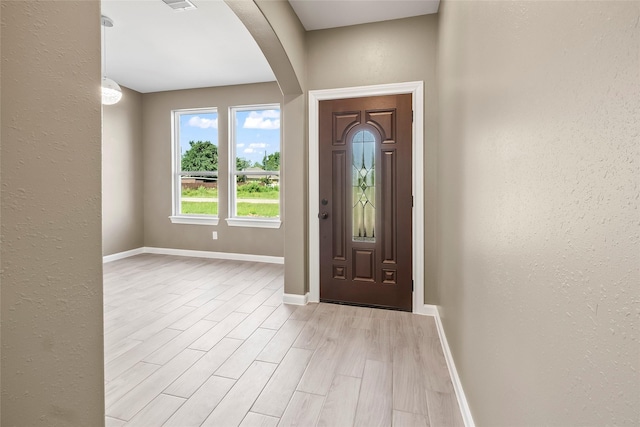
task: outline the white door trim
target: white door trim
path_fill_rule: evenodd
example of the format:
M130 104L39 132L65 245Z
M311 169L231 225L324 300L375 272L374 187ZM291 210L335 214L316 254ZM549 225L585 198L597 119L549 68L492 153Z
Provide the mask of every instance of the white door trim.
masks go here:
M319 220L317 216L319 209L319 149L318 132L319 126L318 107L321 100L352 98L371 96L411 93L412 97L414 116L413 125L412 158L413 167L412 176L414 203L412 223L413 229L413 278L414 282L413 303L413 312L422 314L424 307L424 160L424 85L422 81L346 88L309 91L309 186L308 190L309 198L309 234L308 238L309 270L309 302L319 302L319 274L320 270L319 255Z

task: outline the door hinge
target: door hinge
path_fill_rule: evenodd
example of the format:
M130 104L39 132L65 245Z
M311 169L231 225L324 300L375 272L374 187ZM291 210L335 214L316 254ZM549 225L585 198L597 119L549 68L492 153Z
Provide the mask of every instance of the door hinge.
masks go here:
M411 200L411 207L414 207L414 198L412 195Z
M412 121L413 123L414 119L415 114L413 110L412 111Z
M414 281L413 279L411 283L412 287L412 293L414 290Z

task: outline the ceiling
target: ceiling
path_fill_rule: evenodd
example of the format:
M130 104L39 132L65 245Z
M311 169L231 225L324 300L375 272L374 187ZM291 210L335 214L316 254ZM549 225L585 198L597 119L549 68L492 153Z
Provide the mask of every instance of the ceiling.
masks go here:
M102 0L102 13L113 20L114 26L110 28L103 28L106 39L106 75L120 84L143 93L194 88L275 81L274 75L258 46L244 26L223 0L191 0L197 9L174 11L161 0ZM306 30L322 29L415 16L437 12L439 0L289 0Z

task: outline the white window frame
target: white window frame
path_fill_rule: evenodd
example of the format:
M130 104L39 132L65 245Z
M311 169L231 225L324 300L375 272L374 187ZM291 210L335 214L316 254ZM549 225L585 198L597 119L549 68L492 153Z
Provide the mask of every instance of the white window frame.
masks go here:
M179 118L181 115L203 113L215 113L219 117L218 110L215 106L205 108L177 109L171 111L172 145L172 214L169 218L173 224L206 225L218 225L219 220L220 196L220 188L218 188L218 215L194 214L181 214L181 177L187 175L181 169L180 134ZM219 175L218 171L214 172L204 171L202 172L189 172L189 174L195 174L215 177L219 179ZM218 163L220 166L220 142L218 137Z
M263 175L267 172L271 175L281 176L282 164L282 159L280 165L280 171L262 171L261 172L241 171L236 171L236 146L237 144L235 132L236 124L236 112L244 111L265 110L273 110L278 109L282 118L282 109L279 103L265 104L238 106L229 107L228 121L229 143L229 183L228 188L229 192L228 197L229 202L227 222L228 226L241 227L266 228L280 228L281 224L280 216L282 213L282 192L283 191L279 191L279 216L276 218L258 218L240 217L236 216L236 197L237 175ZM279 149L282 157L282 132L280 129L279 136ZM282 183L279 178L279 185L282 190Z

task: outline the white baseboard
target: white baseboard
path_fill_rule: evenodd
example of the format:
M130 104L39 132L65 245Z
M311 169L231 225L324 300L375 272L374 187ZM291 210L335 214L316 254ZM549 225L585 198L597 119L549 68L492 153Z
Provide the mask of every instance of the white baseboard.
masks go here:
M280 257L259 255L218 252L174 249L151 247L144 247L102 257L104 263L126 258L132 256L145 253L167 255L219 259L268 263L279 264L284 264L284 258Z
M145 253L180 256L219 259L242 261L247 261L278 264L284 264L284 258L280 257L260 255L219 252L190 250L165 248L149 247L143 247Z
M106 263L126 258L137 255L142 254L144 248L137 248L135 249L134 249L109 255L105 256L103 256L103 263Z
M283 303L293 305L307 305L309 298L309 292L304 295L292 294L287 294L286 292L283 296Z
M437 306L428 304L424 304L421 306L415 307L414 312L414 314L417 314L431 316L437 316L439 315L438 311Z
M454 389L460 408L465 426L468 427L475 427L475 423L474 423L466 397L464 393L462 385L456 369L453 357L451 353L443 327L437 306L432 306L437 310L434 316L438 333L443 350L444 355L449 371L453 384Z

